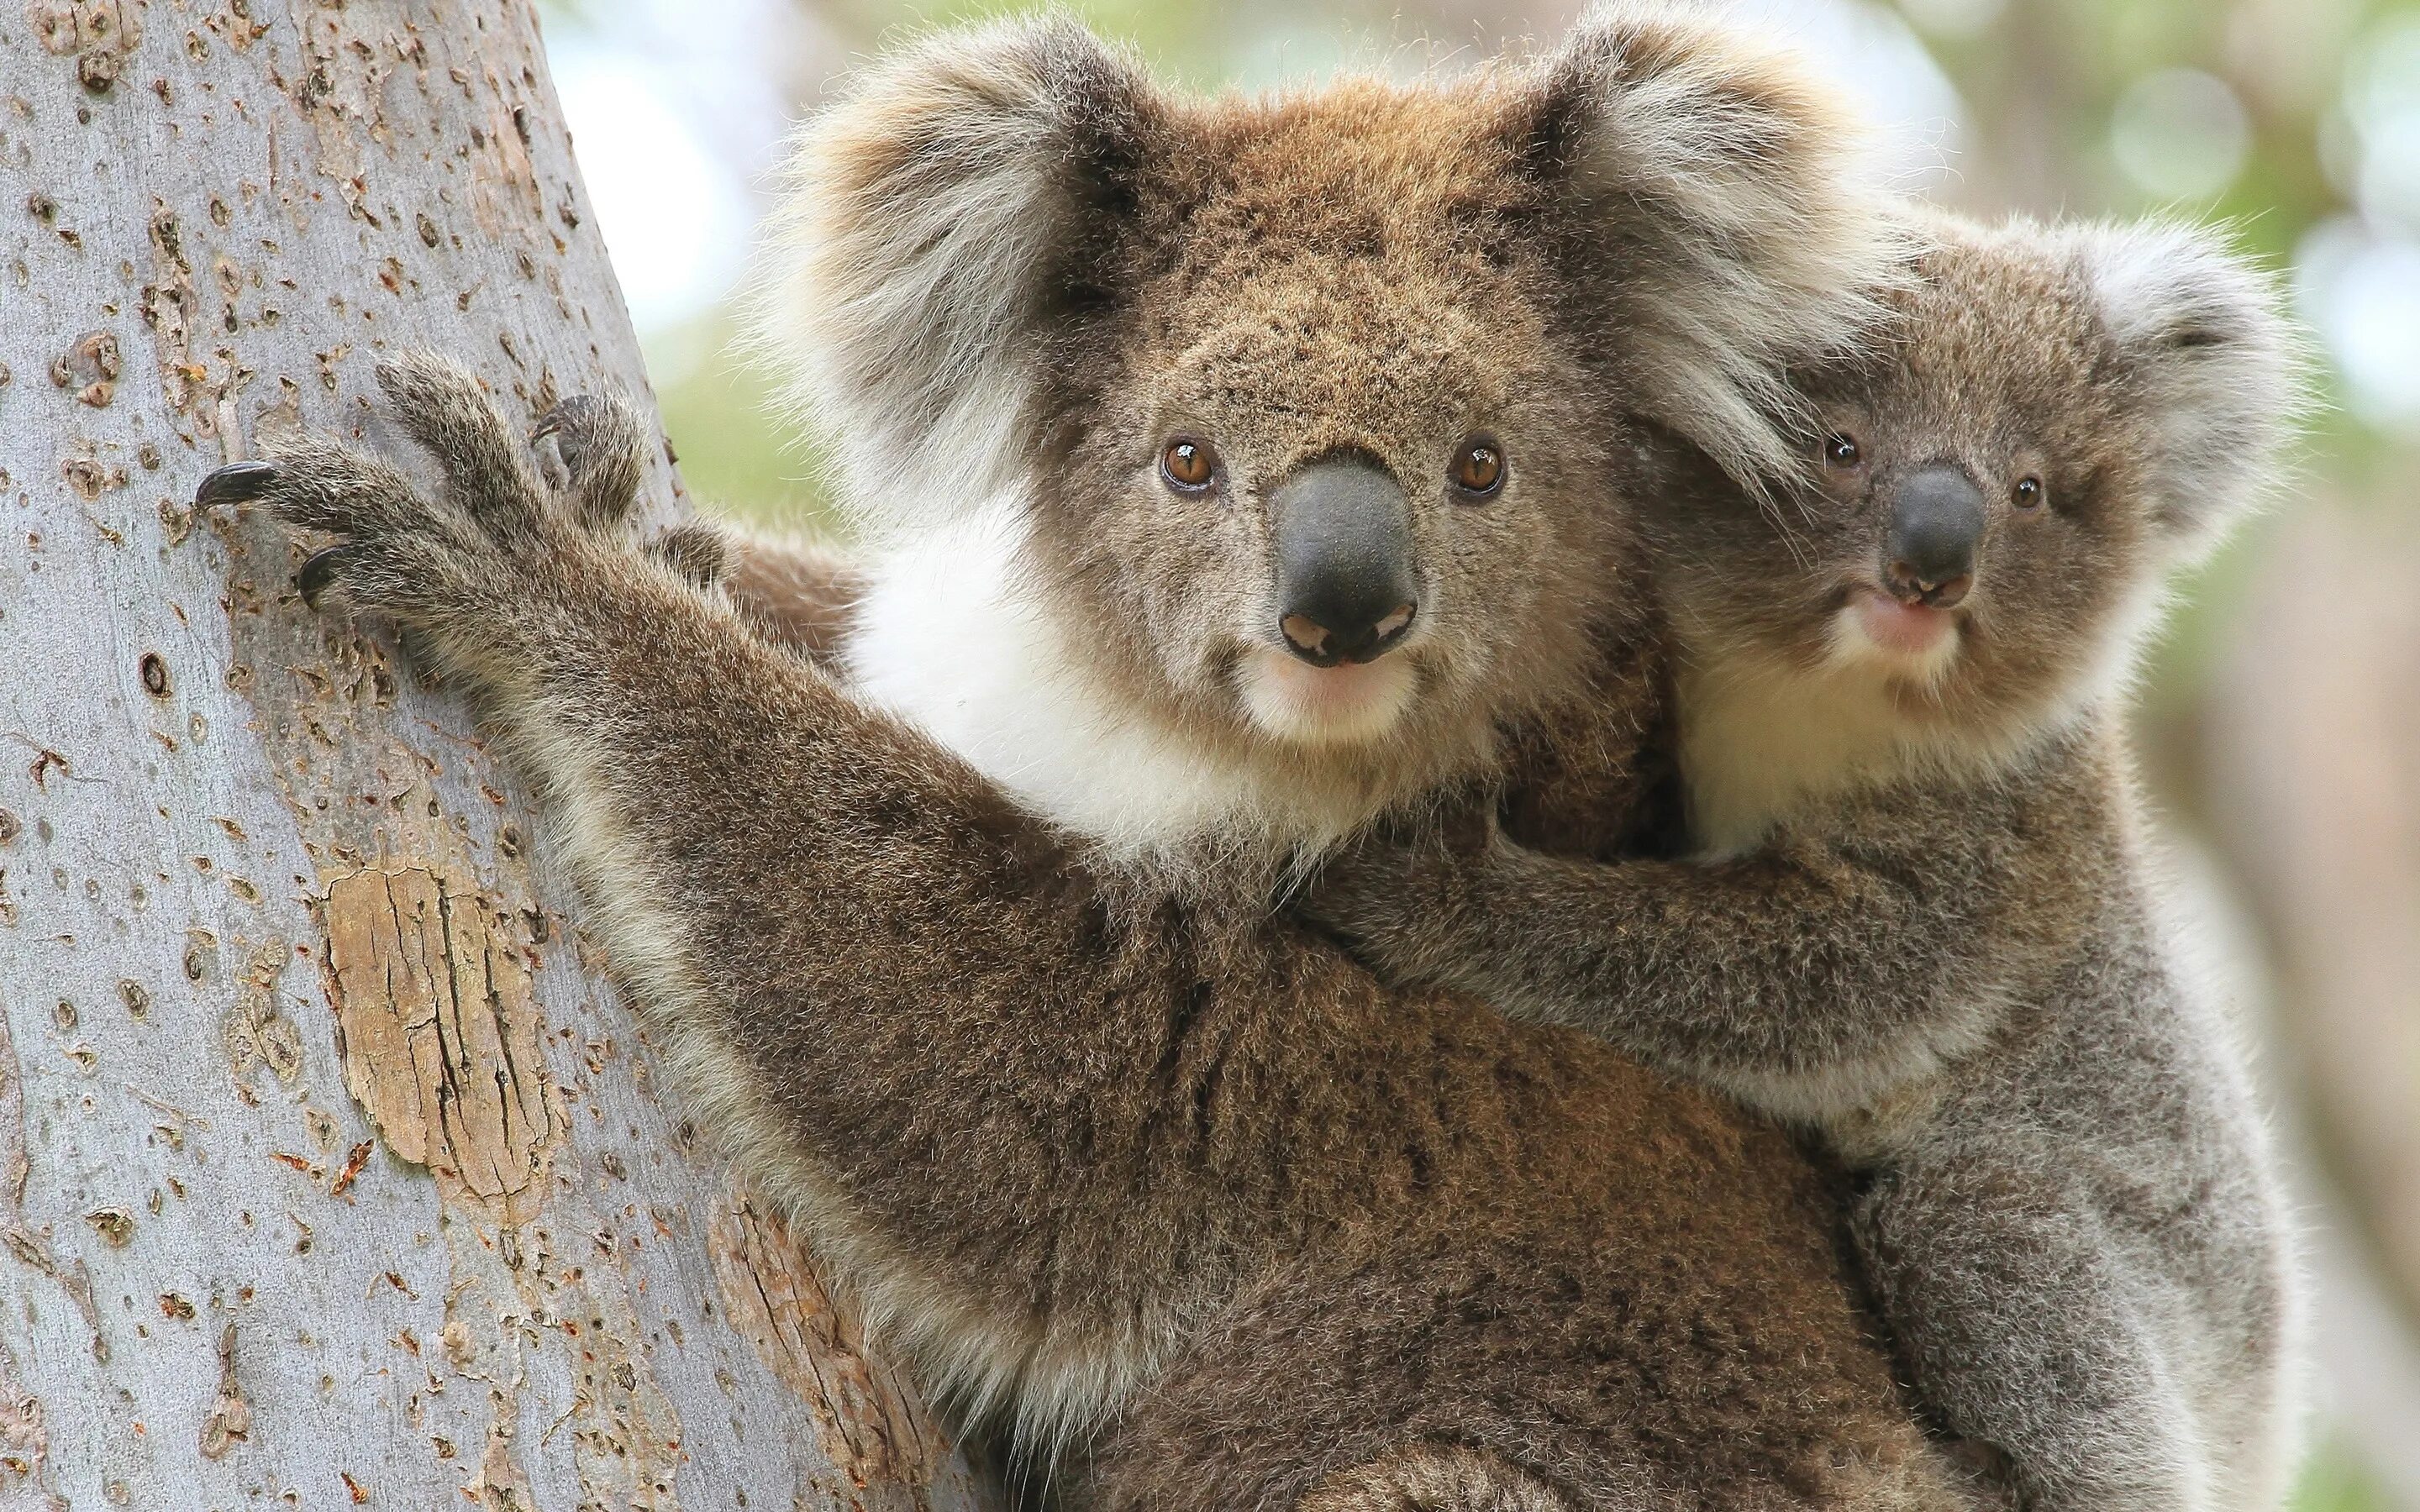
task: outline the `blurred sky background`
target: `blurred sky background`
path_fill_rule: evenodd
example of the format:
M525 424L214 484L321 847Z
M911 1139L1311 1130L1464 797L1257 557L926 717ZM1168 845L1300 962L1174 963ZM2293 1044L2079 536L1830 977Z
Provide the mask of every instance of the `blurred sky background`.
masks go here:
M2298 1500L2306 1512L2420 1505L2420 0L1746 0L1729 8L1791 35L1869 110L1908 190L1974 212L2223 217L2286 278L2324 367L2324 397L2292 496L2193 582L2144 679L2139 735L2149 778L2174 833L2179 890L2256 1037L2309 1222L2317 1348L2312 1462ZM587 182L691 490L712 505L760 517L801 517L819 509L811 466L762 411L757 378L727 353L735 298L785 130L839 72L903 31L1008 7L861 0L546 0L549 52ZM1068 7L1142 48L1165 75L1200 87L1264 88L1356 69L1407 72L1470 62L1514 39L1558 34L1577 6L1382 5L1348 0L1105 0Z

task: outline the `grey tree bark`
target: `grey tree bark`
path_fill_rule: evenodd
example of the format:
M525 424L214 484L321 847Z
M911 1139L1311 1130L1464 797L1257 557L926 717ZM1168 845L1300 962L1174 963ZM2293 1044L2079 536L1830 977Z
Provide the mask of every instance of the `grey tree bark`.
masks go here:
M0 1507L486 1506L489 1508L965 1506L971 1482L908 1388L873 1356L803 1255L662 1102L652 1055L529 849L530 815L461 714L379 642L300 611L283 533L266 521L194 515L194 484L275 424L369 429L370 368L382 352L425 342L462 355L525 417L575 385L646 393L638 350L580 186L528 6L512 0L33 0L0 15ZM669 455L650 480L659 514L680 507Z

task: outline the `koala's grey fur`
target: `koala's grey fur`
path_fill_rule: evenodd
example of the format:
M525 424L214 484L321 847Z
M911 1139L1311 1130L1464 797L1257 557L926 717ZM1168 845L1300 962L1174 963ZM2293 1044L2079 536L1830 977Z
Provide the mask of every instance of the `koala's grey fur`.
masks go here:
M1355 80L1277 100L1178 100L1069 23L1017 23L941 39L880 69L809 136L798 227L811 388L855 459L890 551L860 577L743 544L733 583L787 602L749 614L713 587L722 546L690 532L647 555L597 530L596 445L575 444L552 490L473 381L438 361L407 361L381 375L407 429L444 465L442 489L316 438L208 486L337 538L304 567L304 586L404 624L552 807L595 928L699 1105L922 1382L1065 1453L1071 1495L1106 1507L1575 1512L1581 1507L1916 1512L1974 1505L1968 1482L1918 1430L1844 1272L1836 1173L1783 1133L1572 1031L1515 1023L1453 993L1393 989L1269 901L1291 858L1427 792L1494 770L1496 727L1619 687L1642 641L1625 499L1635 413L1703 428L1736 468L1771 450L1775 375L1853 340L1894 255L1839 156L1831 98L1792 65L1683 13L1614 8L1544 58L1452 80ZM1403 698L1348 733L1255 712L1249 678L1294 673L1272 608L1267 492L1339 453L1399 478L1424 596L1418 632L1374 668ZM1483 508L1451 495L1455 450L1481 432L1505 448L1510 477ZM1172 431L1218 450L1221 486L1180 494L1154 470ZM986 744L951 727L1004 689L1043 738ZM978 514L996 531L970 555L897 538L967 529ZM860 615L838 657L794 655ZM938 591L897 563L946 566Z
M1466 856L1435 842L1373 846L1340 860L1311 907L1394 976L1469 990L1521 1016L1585 1027L1653 1063L1824 1132L1870 1181L1854 1210L1860 1258L1920 1394L1949 1430L2000 1451L2028 1508L2180 1512L2277 1506L2291 1467L2293 1299L2288 1225L2234 1034L2169 937L2119 721L2122 670L2169 567L2207 546L2267 480L2296 397L2291 345L2269 287L2211 237L2170 227L1988 230L1934 221L1898 343L1861 364L1809 376L1807 389L1852 463L1809 480L1771 510L1684 457L1656 499L1652 562L1680 644L1679 749L1699 856L1597 864L1486 840ZM1879 591L1892 489L1915 468L1957 466L1993 503L1947 661L1894 664L1843 628L1861 594ZM2017 505L2024 478L2048 486L2048 508Z

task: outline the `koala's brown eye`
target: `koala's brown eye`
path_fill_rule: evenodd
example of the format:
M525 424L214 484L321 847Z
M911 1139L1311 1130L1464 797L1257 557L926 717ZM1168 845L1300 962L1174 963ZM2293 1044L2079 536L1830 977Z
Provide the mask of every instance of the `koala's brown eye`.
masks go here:
M1862 460L1862 453L1858 442L1853 436L1837 432L1826 437L1823 443L1823 455L1826 464L1834 469L1846 470L1856 468Z
M1452 484L1464 493L1474 496L1489 496L1500 487L1506 469L1502 450L1493 440L1478 440L1466 443L1455 459L1450 473Z
M2013 491L2013 503L2019 511L2030 511L2040 507L2045 497L2043 486L2038 477L2028 476L2020 480L2015 486Z
M1213 480L1216 471L1215 455L1206 444L1192 440L1178 440L1168 444L1161 454L1160 467L1163 477L1169 485L1184 492L1198 492L1207 487Z

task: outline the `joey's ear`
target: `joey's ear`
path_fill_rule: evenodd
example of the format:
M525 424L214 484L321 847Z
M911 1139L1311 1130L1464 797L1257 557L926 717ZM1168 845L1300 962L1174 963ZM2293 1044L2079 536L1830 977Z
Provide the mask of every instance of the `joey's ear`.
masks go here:
M1737 479L1757 486L1801 465L1790 434L1804 422L1786 370L1844 354L1873 335L1883 317L1882 295L1905 279L1908 250L1894 203L1866 162L1864 130L1843 100L1799 61L1741 30L1668 3L1598 5L1562 44L1515 83L1515 153L1539 184L1575 307L1598 327L1588 334L1619 363L1644 412L1689 437Z
M1069 20L1002 22L939 33L875 67L799 133L755 303L753 344L783 374L785 397L830 440L859 507L875 526L913 526L967 506L1014 476L1024 459L1030 400L1057 319L1099 294L1095 276L1133 208L1138 173L1165 116L1139 66Z
M2274 283L2211 228L2155 223L2086 227L2068 233L2090 298L2113 346L2112 381L2142 418L2153 455L2153 518L2188 560L2208 550L2276 484L2283 471L2280 455L2307 399L2304 353Z

